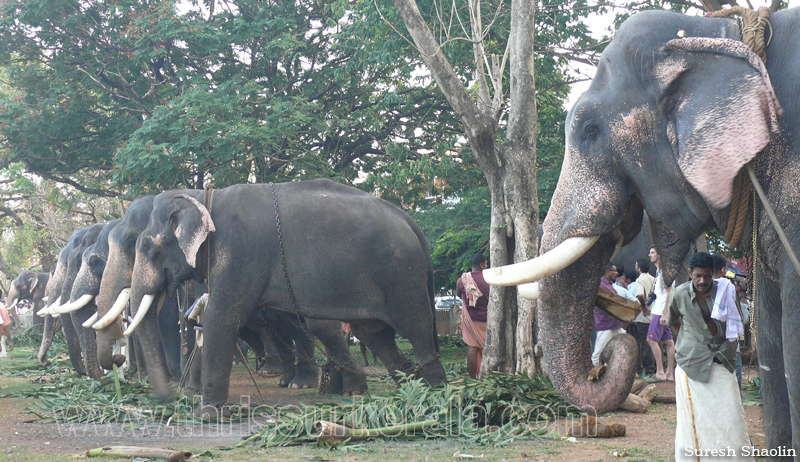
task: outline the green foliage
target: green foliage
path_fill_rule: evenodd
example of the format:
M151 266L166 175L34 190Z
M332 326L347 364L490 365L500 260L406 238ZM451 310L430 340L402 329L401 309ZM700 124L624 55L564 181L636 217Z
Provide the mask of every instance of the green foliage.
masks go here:
M253 444L265 447L284 446L316 442L318 431L314 423L319 420L332 422L356 429L373 429L376 438L409 439L419 437L453 439L473 444L501 446L520 438L535 438L548 435L552 430L551 425L555 418L578 414L577 410L571 407L554 391L550 382L546 378L494 373L482 381L466 379L462 383L430 388L424 385L422 379L406 379L398 389L387 396L369 398L349 405L305 406L281 411L274 424L256 432L238 445ZM391 430L423 422L434 424L425 426L424 430L406 431L396 434Z

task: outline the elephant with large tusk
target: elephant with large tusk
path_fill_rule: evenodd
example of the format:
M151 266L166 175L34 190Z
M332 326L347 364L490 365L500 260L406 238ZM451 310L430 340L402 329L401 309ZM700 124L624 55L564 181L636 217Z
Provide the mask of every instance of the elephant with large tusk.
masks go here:
M693 17L662 11L642 11L626 21L603 53L593 82L568 113L566 127L566 149L561 174L544 226L542 251L546 253L572 238L597 238L596 243L571 264L539 281L539 314L546 366L558 391L574 404L603 411L615 409L628 392L635 368L632 341L622 334L604 350L609 368L597 382L588 383L591 310L601 272L616 247L615 231L630 239L645 208L667 285L687 269L681 264L693 240L709 229L716 228L724 235L755 236L755 244L745 238L740 245L745 251L757 253L755 300L758 350L768 448L792 448L800 454L800 338L796 333L800 323L800 278L761 201L753 208L733 198L750 198L749 177L757 178L795 253L800 249L800 136L800 113L796 95L800 94L800 34L800 8L771 13L766 64L739 40L743 32L737 19Z

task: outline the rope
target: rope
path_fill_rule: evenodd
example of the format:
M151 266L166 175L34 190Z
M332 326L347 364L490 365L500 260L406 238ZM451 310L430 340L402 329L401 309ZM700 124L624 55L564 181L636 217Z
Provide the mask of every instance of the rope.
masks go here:
M770 30L770 40L772 36L772 27L769 18L770 12L768 7L760 7L757 11L741 6L735 6L730 8L713 12L708 15L708 17L721 18L726 18L735 15L740 15L743 21L742 34L742 40L766 64L766 58L765 47L769 45L769 41L765 42L765 30L768 26Z

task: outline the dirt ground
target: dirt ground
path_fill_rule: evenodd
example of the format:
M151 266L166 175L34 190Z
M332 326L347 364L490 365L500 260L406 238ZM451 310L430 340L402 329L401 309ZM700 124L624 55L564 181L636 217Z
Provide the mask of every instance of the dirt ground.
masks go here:
M55 424L26 423L32 416L24 410L33 400L2 396L0 403L0 460L18 461L69 460L91 448L113 445L160 447L195 451L199 460L467 460L470 456L487 460L572 461L624 460L629 461L673 461L673 442L675 427L675 406L670 404L654 404L646 414L634 414L621 411L603 417L604 421L624 424L628 429L625 437L609 439L577 439L573 441L557 439L523 440L502 448L497 448L436 440L412 442L370 442L362 452L346 452L304 447L299 448L255 449L227 452L219 451L214 448L235 445L248 433L246 425L237 424L223 428L207 425L202 428L185 429L170 436L154 431L152 435L135 434L119 425L100 426L76 435ZM230 390L231 402L236 402L238 396L249 396L250 403L283 406L314 402L320 399L314 390L291 390L277 387L277 377L257 377L257 382L266 399L262 401L249 376L242 366L234 368ZM761 406L745 406L752 442L759 448L765 448L763 413ZM31 388L30 378L0 377L0 395L22 388ZM370 385L386 371L371 366L365 370L371 378ZM661 382L656 385L662 394L674 393L673 383ZM746 366L744 373L746 378L751 371Z

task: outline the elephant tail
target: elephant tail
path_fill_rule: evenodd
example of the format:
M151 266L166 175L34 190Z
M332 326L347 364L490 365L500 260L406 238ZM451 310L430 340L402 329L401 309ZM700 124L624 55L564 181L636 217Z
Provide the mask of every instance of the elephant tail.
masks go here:
M434 344L437 354L439 351L438 332L437 327L437 317L435 303L435 294L434 273L431 264L428 270L428 276L427 287L429 295L429 300L432 311L432 326L433 330L432 332Z

